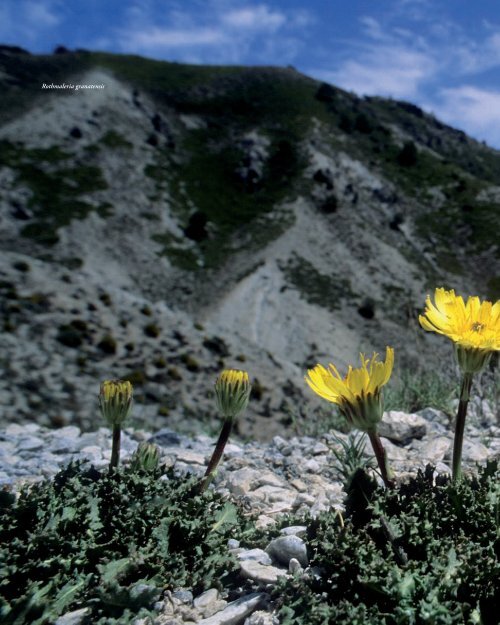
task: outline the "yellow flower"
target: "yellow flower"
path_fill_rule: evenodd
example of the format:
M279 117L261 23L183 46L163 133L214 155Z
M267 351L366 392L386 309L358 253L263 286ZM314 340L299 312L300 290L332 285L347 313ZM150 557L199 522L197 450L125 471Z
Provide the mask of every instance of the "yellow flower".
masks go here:
M334 365L330 364L328 370L320 364L308 371L308 377L304 378L312 390L320 396L329 401L338 404L341 411L352 425L364 431L374 431L378 422L382 419L383 407L381 392L381 387L387 383L391 375L394 361L394 349L387 346L385 362L378 361L378 354L374 353L371 359L365 358L364 354L360 354L362 366L354 369L350 365L347 374L343 379Z
M99 400L99 405L103 416L110 426L119 426L127 417L130 412L132 401L132 386L129 381L113 380L103 381L100 387Z
M234 418L246 408L249 398L251 390L251 386L247 372L238 370L229 369L221 372L216 381L215 386L215 392L217 405L219 410L225 418Z
M420 325L426 330L436 332L451 339L454 343L458 361L464 372L472 373L480 371L484 367L493 351L500 350L500 300L494 304L488 301L481 302L477 296L469 297L466 304L461 296L456 296L454 290L447 291L443 288L436 288L434 297L435 304L431 302L430 296L426 297L426 308L424 314L419 316Z

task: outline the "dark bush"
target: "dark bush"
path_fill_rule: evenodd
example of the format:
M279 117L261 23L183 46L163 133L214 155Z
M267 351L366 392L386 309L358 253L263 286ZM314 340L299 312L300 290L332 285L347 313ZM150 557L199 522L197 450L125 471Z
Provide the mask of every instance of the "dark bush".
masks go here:
M445 476L435 476L433 467L428 466L425 471L393 491L380 489L361 469L354 475L348 490L347 507L343 529L335 512L324 513L309 523L307 539L311 564L318 574L281 582L274 592L281 605L280 622L290 625L322 625L329 622L338 625L463 625L470 623L498 625L498 606L500 602L500 537L498 529L500 510L500 474L497 463L489 463L486 468L481 469L477 478L467 478L457 484L453 483Z
M111 334L107 334L98 342L97 346L103 353L111 355L116 353L117 347L117 343L115 338Z
M408 142L406 142L401 150L398 154L397 158L398 164L404 167L411 167L417 164L418 154L415 144L411 141Z
M236 526L241 533L249 524L236 507L210 491L202 496L193 494L195 479L177 476L161 468L151 473L135 472L128 468L109 473L71 463L53 479L23 489L19 498L4 491L0 493L0 559L3 571L0 589L1 625L49 625L63 613L80 608L90 608L86 622L110 625L131 623L139 616L145 616L164 590L188 586L196 594L211 587L230 584L229 573L239 567L226 548Z
M69 324L65 324L60 326L56 338L60 343L68 347L77 348L81 346L83 342L83 336L81 331Z

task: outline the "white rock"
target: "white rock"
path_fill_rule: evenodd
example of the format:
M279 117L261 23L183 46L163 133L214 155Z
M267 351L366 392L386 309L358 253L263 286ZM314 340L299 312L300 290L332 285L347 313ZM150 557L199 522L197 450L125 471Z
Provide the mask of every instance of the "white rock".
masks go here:
M448 437L438 436L439 437L432 438L428 441L422 441L418 449L420 459L425 464L429 462L434 464L443 460L453 442Z
M256 560L245 560L240 563L240 571L243 576L257 582L268 584L272 584L276 583L279 577L287 575L287 571L271 565L265 565L255 561Z
M80 625L84 619L90 611L90 608L82 608L62 615L55 620L54 625Z
M308 560L306 546L302 539L295 535L290 535L288 536L283 536L272 540L266 548L266 552L276 561L284 565L288 566L290 559L296 558L300 563L304 567L308 565Z
M265 611L259 610L250 615L245 621L243 625L279 625L278 619L270 613Z
M416 414L410 414L398 411L389 411L384 413L383 418L379 426L379 431L380 435L400 444L406 444L415 438L419 439L426 435L427 429L427 423L424 418Z
M193 603L194 607L200 610L203 610L219 599L219 594L218 590L214 588L210 588L194 599Z
M301 534L305 534L307 530L307 527L302 525L298 525L300 526L289 526L281 529L280 532L283 535L295 535L299 536Z
M264 550L257 548L246 550L240 551L237 555L238 559L242 561L245 560L251 560L261 563L259 564L269 565L273 563L269 555Z
M264 593L252 593L228 604L226 608L210 617L199 621L197 625L236 625L242 621L260 605L264 597Z
M261 473L255 469L247 468L242 468L230 473L227 477L227 485L231 492L236 496L241 496L245 495L250 491L258 484Z

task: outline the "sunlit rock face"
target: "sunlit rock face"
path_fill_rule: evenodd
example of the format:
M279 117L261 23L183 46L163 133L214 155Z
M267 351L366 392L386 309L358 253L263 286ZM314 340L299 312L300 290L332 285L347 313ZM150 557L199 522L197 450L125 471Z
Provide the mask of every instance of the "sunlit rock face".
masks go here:
M454 376L450 347L417 327L427 293L439 286L498 299L498 224L500 190L494 183L500 155L406 104L374 98L361 99L287 69L195 67L104 54L80 53L43 57L1 52L0 59L0 175L0 304L2 312L0 400L3 423L34 421L53 426L75 424L90 429L100 425L96 401L100 380L126 378L135 386L135 422L150 429L167 425L188 432L218 428L212 385L224 366L248 370L255 387L245 418L236 424L236 433L266 439L314 418L321 406L302 379L308 367L334 361L342 372L360 353L384 352L387 344L395 348L395 381L403 370L434 370ZM98 89L40 89L50 74L52 83L105 86Z

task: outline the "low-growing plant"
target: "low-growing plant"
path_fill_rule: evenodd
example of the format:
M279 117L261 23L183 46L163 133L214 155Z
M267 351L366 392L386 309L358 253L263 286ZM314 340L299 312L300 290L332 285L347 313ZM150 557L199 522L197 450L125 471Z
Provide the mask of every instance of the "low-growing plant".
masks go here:
M177 476L164 468L145 470L130 467L101 472L78 463L71 463L51 480L24 487L18 497L4 491L0 492L0 618L3 625L49 625L62 613L81 608L89 608L85 622L104 625L131 623L137 617L146 615L163 590L187 586L197 593L210 588L230 585L231 572L239 567L227 549L227 541L238 527L238 534L248 529L248 522L236 507L211 490L201 495L195 495L196 478Z
M497 625L500 600L500 471L497 463L490 462L474 477L455 482L444 476L436 476L431 466L397 489L381 489L364 471L359 471L350 483L343 526L334 510L323 513L316 519L308 520L307 539L311 568L307 575L281 581L273 592L279 606L279 616L281 625L323 625L330 622L339 625L461 625L467 623Z

